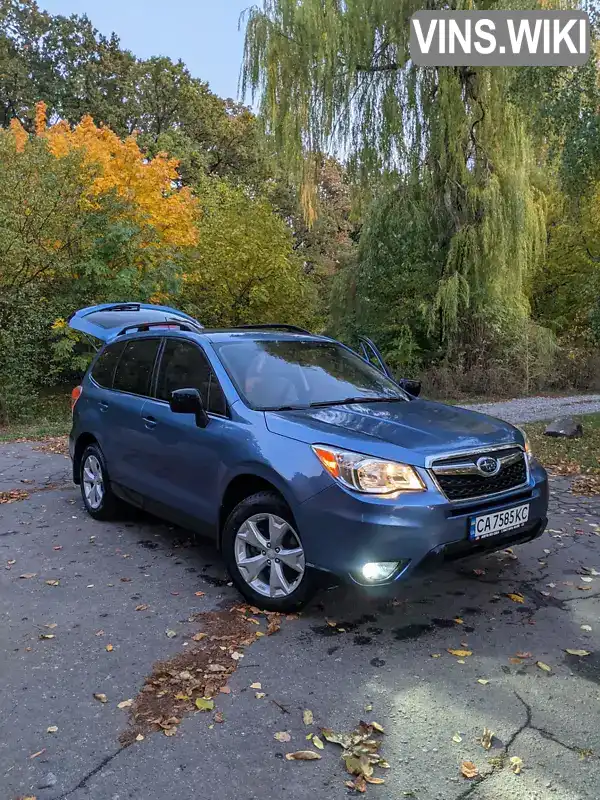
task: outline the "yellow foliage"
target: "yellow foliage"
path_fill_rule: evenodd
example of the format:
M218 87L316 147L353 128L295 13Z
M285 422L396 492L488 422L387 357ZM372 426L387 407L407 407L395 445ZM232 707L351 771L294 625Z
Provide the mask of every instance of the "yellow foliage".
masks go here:
M65 120L48 127L46 123L46 106L42 103L37 103L35 124L36 136L45 138L52 154L59 159L75 151L82 154L84 167L91 171L90 186L82 202L94 208L101 197L113 192L128 203L134 220L137 224L152 226L158 234L161 244L187 247L197 243L197 202L190 189L178 187L177 161L161 154L150 161L145 157L133 136L123 141L110 128L97 126L88 114L73 129ZM24 147L23 130L12 129L18 146Z
M15 144L17 153L21 153L24 151L25 145L28 140L28 135L20 122L14 117L10 122L10 129L15 141Z

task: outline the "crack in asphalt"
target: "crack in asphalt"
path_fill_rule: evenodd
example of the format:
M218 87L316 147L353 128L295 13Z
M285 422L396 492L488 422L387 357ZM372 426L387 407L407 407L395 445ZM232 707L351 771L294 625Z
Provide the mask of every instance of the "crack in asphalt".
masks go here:
M587 750L565 743L550 732L533 724L533 712L531 707L515 690L514 693L516 697L524 707L526 715L525 721L511 736L502 749L501 754L496 757L500 762L499 766L493 765L491 771L487 774L481 776L476 780L465 790L454 799L457 800L466 800L477 791L480 786L504 767L512 746L520 735L527 729L535 731L543 738L552 742L570 751L579 755Z
M78 790L84 788L90 779L96 775L110 763L114 759L130 746L121 747L113 753L105 757L100 763L84 776L76 786L52 799L53 800L64 800Z

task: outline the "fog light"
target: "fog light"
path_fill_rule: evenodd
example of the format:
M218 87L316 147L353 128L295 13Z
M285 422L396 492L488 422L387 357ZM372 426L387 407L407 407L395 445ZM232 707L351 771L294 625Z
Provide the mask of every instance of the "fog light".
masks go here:
M390 578L397 569L399 562L375 562L365 564L362 569L362 574L365 579L370 582L381 582Z

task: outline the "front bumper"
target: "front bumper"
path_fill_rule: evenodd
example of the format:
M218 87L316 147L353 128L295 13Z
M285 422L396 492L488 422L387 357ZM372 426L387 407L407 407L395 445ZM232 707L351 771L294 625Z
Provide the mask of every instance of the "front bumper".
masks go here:
M517 491L498 497L462 503L450 503L437 489L427 475L427 491L413 495L407 494L394 498L373 497L347 491L336 484L303 503L294 511L309 565L360 584L361 567L368 562L401 562L401 567L386 584L390 585L421 567L426 568L443 561L504 548L536 538L542 534L547 524L548 482L545 470L535 462L531 467L529 484ZM521 528L480 541L470 541L469 536L469 521L473 516L496 512L526 503L530 505L529 522Z

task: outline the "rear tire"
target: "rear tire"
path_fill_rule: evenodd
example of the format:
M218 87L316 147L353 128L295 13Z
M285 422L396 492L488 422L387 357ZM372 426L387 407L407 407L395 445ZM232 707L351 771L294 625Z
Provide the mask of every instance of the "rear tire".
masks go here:
M274 492L260 492L245 499L236 506L227 519L222 533L222 549L225 562L233 582L242 595L253 605L266 611L285 612L299 609L311 599L317 589L314 572L306 566L303 546L290 510L282 498Z
M80 485L83 502L88 514L98 521L106 521L114 519L118 514L120 507L120 502L113 492L111 488L105 461L102 451L98 444L91 444L86 447L82 456L80 464Z

